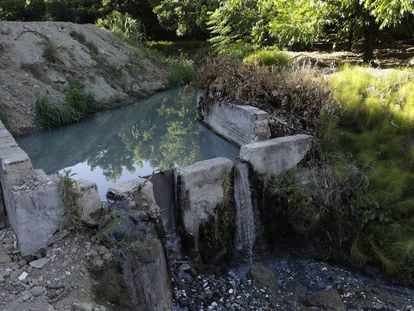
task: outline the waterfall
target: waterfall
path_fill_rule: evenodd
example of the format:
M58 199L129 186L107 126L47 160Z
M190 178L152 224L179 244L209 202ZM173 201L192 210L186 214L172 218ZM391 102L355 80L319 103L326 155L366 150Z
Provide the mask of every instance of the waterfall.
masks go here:
M236 253L245 257L241 259L248 260L250 267L252 264L253 252L253 248L255 240L255 229L254 218L249 181L249 170L248 165L249 164L237 161L235 167L235 177L234 192L236 207L236 232L235 243Z

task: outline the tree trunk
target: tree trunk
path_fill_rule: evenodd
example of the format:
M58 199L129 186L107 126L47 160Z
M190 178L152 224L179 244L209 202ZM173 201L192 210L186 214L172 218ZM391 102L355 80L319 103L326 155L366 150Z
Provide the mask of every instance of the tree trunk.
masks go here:
M379 28L375 20L372 16L370 16L364 30L364 35L363 54L364 52L363 59L364 63L370 63L373 61L374 57L374 50Z

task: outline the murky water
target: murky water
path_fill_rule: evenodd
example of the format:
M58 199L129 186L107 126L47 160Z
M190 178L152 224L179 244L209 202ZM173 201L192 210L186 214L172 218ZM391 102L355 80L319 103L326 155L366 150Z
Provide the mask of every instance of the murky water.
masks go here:
M69 169L76 174L73 178L84 178L96 182L103 199L107 190L113 184L130 180L138 176L148 176L158 169L167 169L173 166L186 166L198 161L223 156L233 159L238 155L238 148L216 135L196 120L195 93L176 89L163 92L120 109L99 113L82 122L56 130L33 135L18 139L18 143L28 154L32 160L34 167L43 169L48 174L57 173Z

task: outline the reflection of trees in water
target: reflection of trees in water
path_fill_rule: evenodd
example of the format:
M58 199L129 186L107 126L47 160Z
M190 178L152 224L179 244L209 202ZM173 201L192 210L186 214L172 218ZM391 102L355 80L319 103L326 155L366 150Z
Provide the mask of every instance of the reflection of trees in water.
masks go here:
M112 122L122 122L116 133L111 133L110 143L103 148L97 148L96 152L88 156L87 162L93 169L99 166L107 178L114 180L119 179L125 167L130 173L135 171L134 164L141 168L146 160L153 167L165 169L175 163L183 166L191 164L199 158L198 133L195 119L194 96L192 92L170 92L162 101L148 104L154 106L142 110L136 120L132 118L118 120L115 118Z

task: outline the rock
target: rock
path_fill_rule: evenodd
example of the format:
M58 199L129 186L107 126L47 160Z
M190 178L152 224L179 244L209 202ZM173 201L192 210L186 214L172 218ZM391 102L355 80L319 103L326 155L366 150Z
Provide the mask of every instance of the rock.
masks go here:
M333 290L329 290L331 291L325 291L315 292L305 299L305 305L313 307L315 307L331 309L339 311L345 311L346 307L337 291Z
M0 265L5 265L10 263L11 261L10 255L9 257L8 255L4 250L0 250Z
M21 300L24 302L30 300L32 298L32 294L28 291L23 291L22 293Z
M81 179L76 182L79 191L81 195L77 202L82 209L81 218L84 223L90 226L98 226L98 220L102 205L98 190L96 183L83 179Z
M50 260L51 259L45 257L37 260L35 260L30 262L29 265L34 268L38 269L42 269Z
M91 303L76 303L72 305L72 310L75 311L93 311L93 304Z
M1 186L0 184L0 229L5 228L7 223L6 214L6 210L4 206L2 191Z
M23 274L22 272L18 278L19 281L22 281L26 279L28 275L28 273L27 272L23 272Z
M164 243L165 237L158 207L155 203L153 195L151 182L143 179L139 179L129 183L111 188L109 194L115 201L110 208L110 212L104 224L100 227L98 235L106 248L95 252L94 258L89 260L89 270L96 284L93 288L96 295L112 303L130 308L134 310L153 311L166 311L172 309L172 291ZM111 250L113 256L107 256L107 249Z
M277 297L278 287L278 282L274 272L271 270L260 264L256 264L252 266L251 271L251 275L253 279L254 279L263 286L267 287L271 293L271 294L270 298L274 301L275 301Z
M179 219L178 221L183 240L183 244L188 253L194 258L200 258L205 263L213 264L224 258L231 256L233 250L234 232L234 208L232 190L233 161L225 158L216 158L211 160L201 161L184 168L178 168L176 172L177 204Z
M46 293L46 291L47 291L45 287L41 286L34 286L34 287L30 289L30 293L34 296L37 297L42 295Z
M312 140L312 136L300 134L298 135L288 136L242 146L240 152L240 159L249 163L258 174L278 175L284 171L293 168L303 160L311 148Z
M269 139L271 135L269 124L269 117L268 113L255 107L244 105L236 105L231 103L225 102L206 103L206 97L202 93L198 93L197 102L199 119L206 123L211 129L229 140L234 142L240 146L255 142Z

